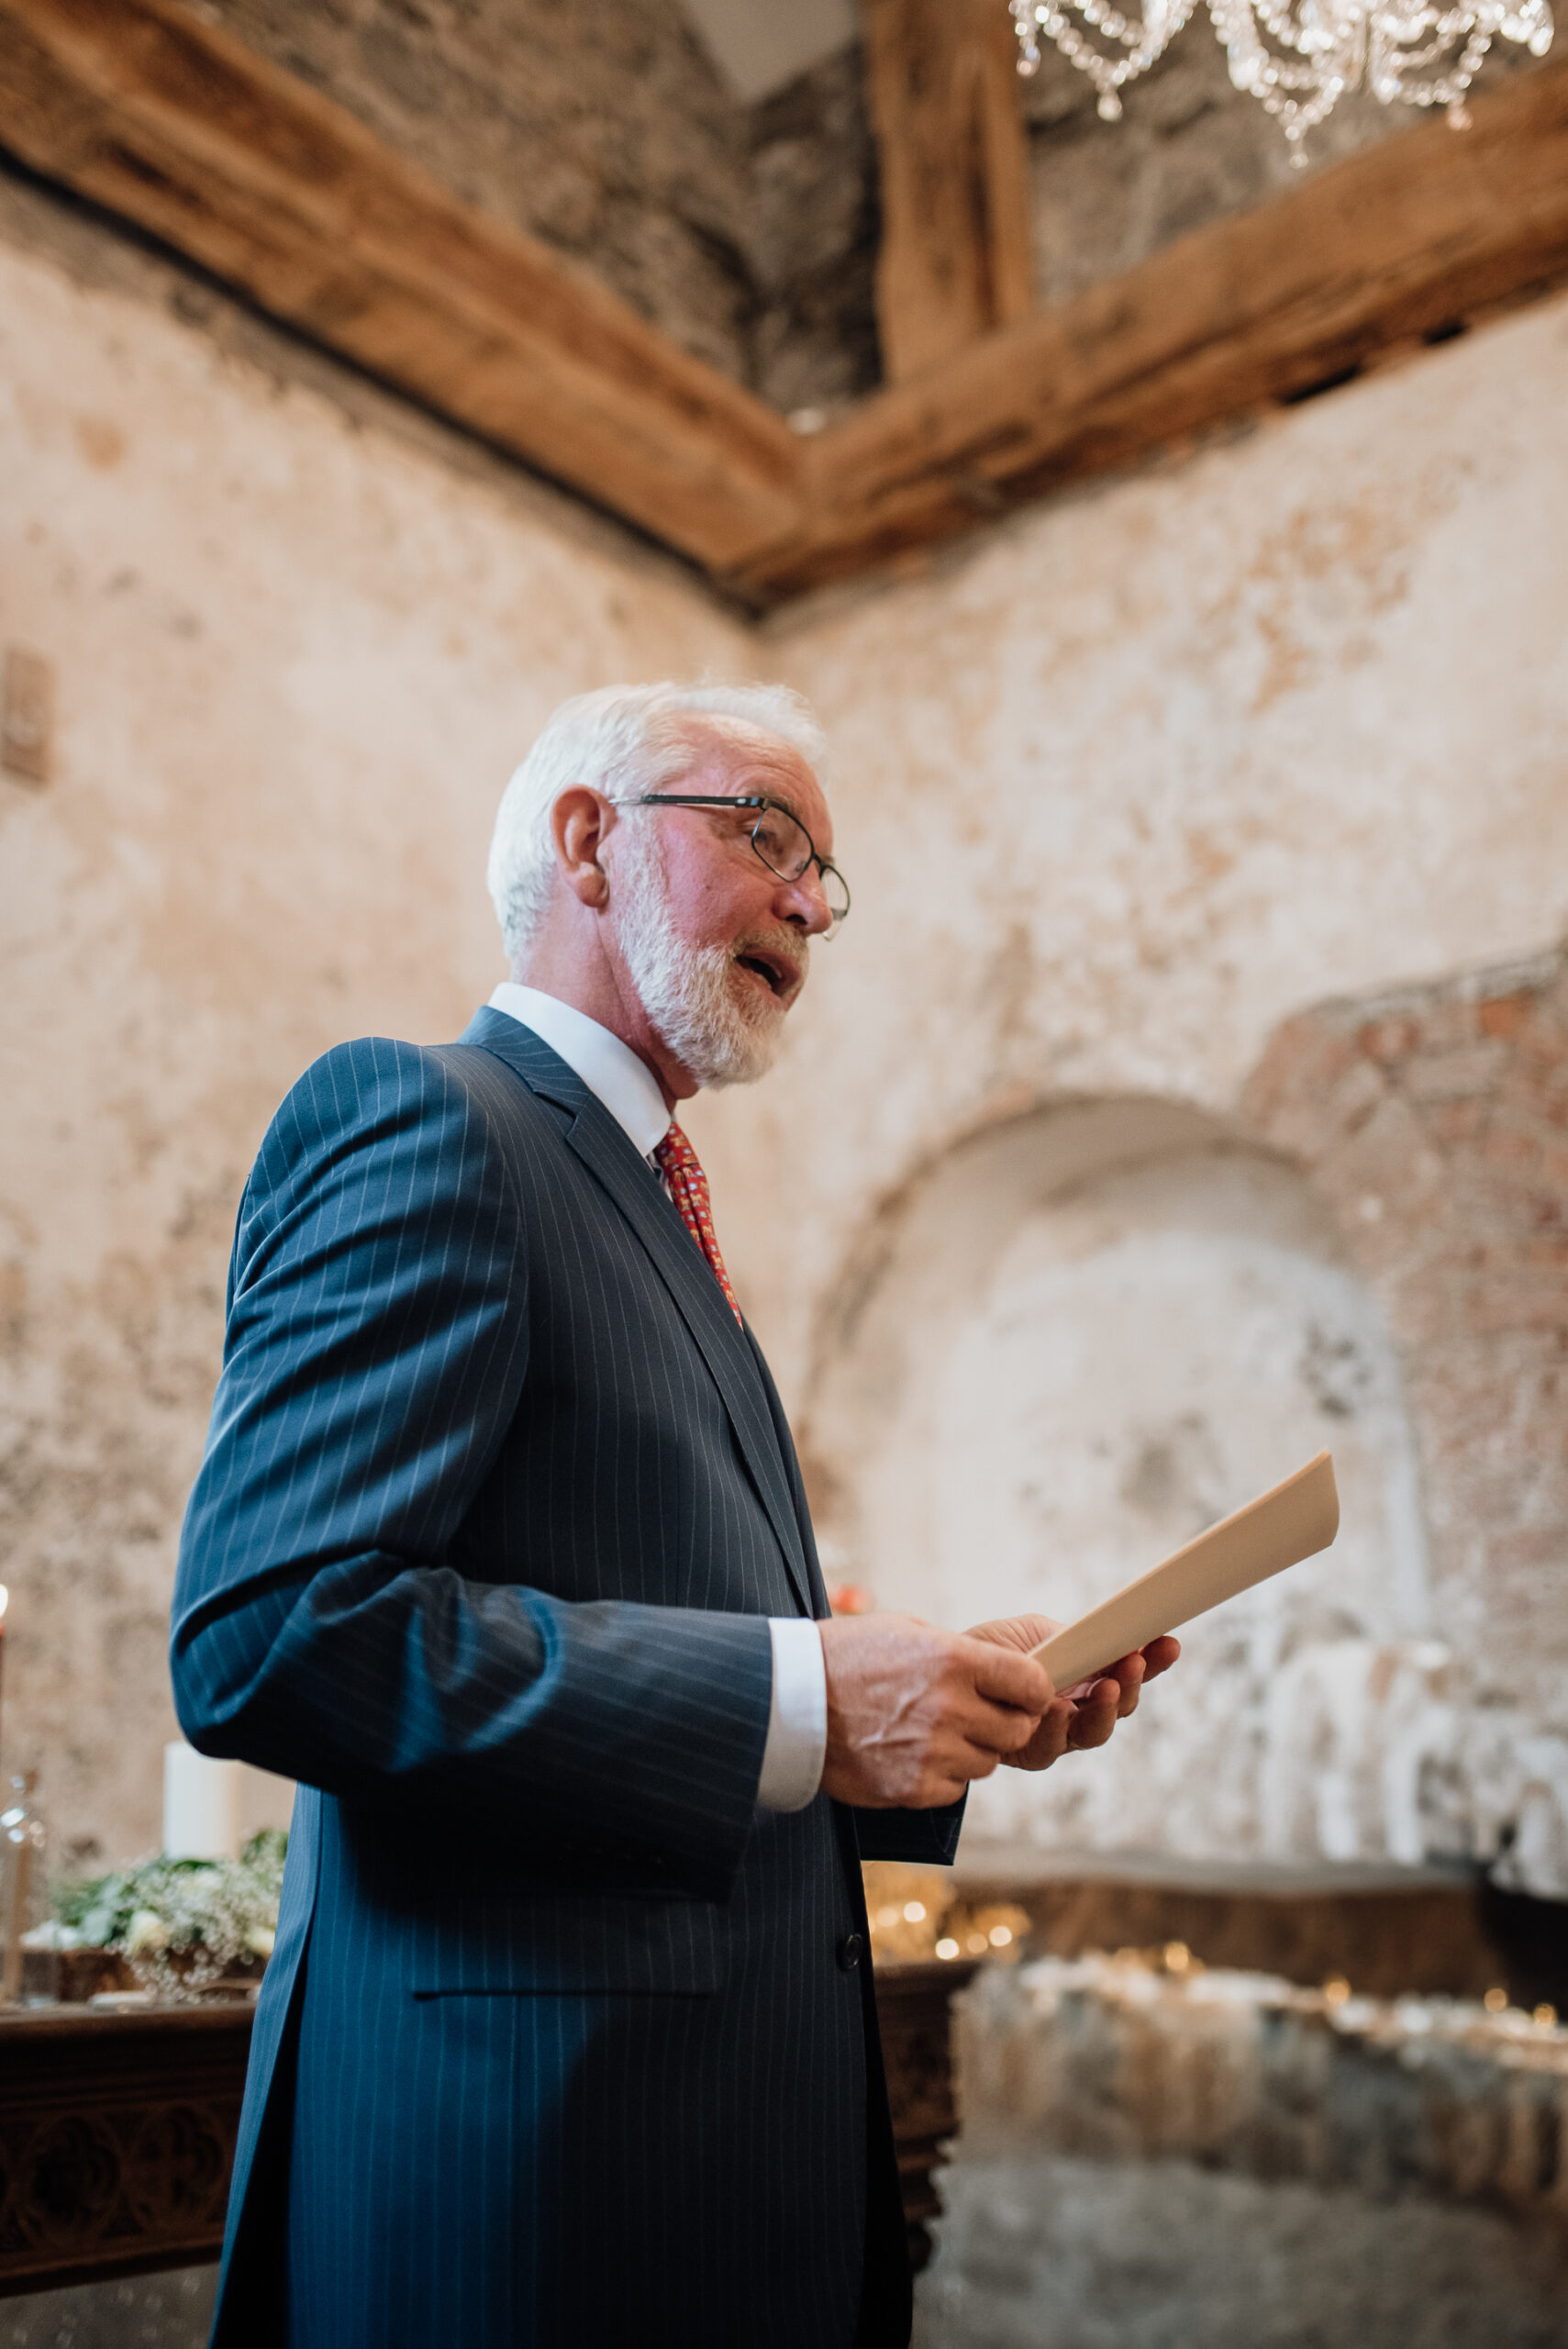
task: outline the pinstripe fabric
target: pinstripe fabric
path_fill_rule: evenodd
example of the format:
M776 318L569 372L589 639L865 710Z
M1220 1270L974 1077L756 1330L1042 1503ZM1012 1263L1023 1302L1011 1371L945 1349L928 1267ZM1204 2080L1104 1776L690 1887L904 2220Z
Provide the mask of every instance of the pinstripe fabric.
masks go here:
M332 1052L295 1087L268 1133L239 1212L223 1375L181 1549L172 1648L178 1713L192 1742L301 1779L278 1943L259 2008L215 2343L316 2349L641 2343L651 2349L884 2349L907 2338L908 2290L869 1986L835 1954L862 1921L853 1818L822 1798L789 1816L754 1809L772 1681L768 1616L826 1610L793 1449L765 1367L657 1180L611 1117L545 1044L502 1014L482 1011L460 1045L430 1051L373 1039ZM875 1831L912 1855L950 1857L957 1814L894 1815Z

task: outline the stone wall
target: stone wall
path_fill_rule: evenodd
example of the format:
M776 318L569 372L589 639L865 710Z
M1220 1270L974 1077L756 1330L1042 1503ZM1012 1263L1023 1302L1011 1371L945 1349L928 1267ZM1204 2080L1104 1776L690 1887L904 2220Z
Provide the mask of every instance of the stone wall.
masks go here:
M814 408L828 414L876 387L882 374L874 308L873 273L880 228L875 160L864 95L862 58L858 43L823 61L751 110L747 129L751 187L747 251L755 288L751 379L765 397L789 415Z
M1261 1586L1186 1633L1186 1701L1151 1703L1136 1731L1093 1768L1064 1769L1051 1790L1007 1771L973 1793L967 1831L1024 1861L1039 1833L1051 1846L1225 1865L1240 1851L1275 1864L1423 1858L1417 1790L1392 1771L1370 1701L1357 1709L1363 1744L1326 1771L1315 1715L1282 1740L1279 1710L1310 1656L1423 1654L1434 1631L1420 1506L1398 1364L1378 1305L1351 1268L1300 1175L1186 1110L1135 1100L1063 1106L1010 1120L949 1152L884 1219L880 1262L867 1264L826 1345L810 1424L821 1520L848 1577L930 1620L957 1622L1024 1610L1070 1618L1326 1444L1334 1451L1344 1526L1335 1548L1291 1575ZM1300 1760L1311 1751L1313 1799L1303 1808Z
M1241 1598L1184 1635L1193 1694L1169 1709L1155 1697L1136 1738L1051 1793L1006 1772L972 1797L969 1828L1028 1865L1030 1844L1228 1865L1240 1850L1273 1865L1497 1862L1499 1882L1538 1891L1568 1887L1568 1679L1559 1582L1568 1535L1563 1426L1568 1208L1564 957L1334 1005L1287 1022L1271 1041L1229 1129L1146 1101L1067 1105L1009 1120L956 1146L888 1208L826 1337L812 1418L819 1514L839 1572L940 1621L1022 1609L1076 1614L1124 1578L1127 1560L1162 1556L1321 1444L1334 1451L1343 1528L1331 1552Z
M1538 1475L1485 1551L1445 1511L1489 1512L1485 1452L1434 1481L1404 1352L1412 1280L1360 1251L1355 1133L1326 1096L1315 1158L1291 1126L1312 1084L1277 1070L1253 1111L1246 1087L1275 1032L1296 1033L1301 1069L1341 1050L1344 1013L1285 1030L1309 1006L1415 985L1440 1035L1451 974L1549 949L1568 922L1568 542L1562 416L1568 305L1551 303L1169 466L1047 505L901 582L826 599L749 633L677 569L41 195L11 190L5 212L4 436L14 518L0 574L0 635L53 664L60 717L52 782L0 782L6 923L6 1578L16 1590L5 1721L13 1759L42 1761L61 1832L118 1856L151 1841L168 1711L162 1639L175 1532L211 1395L228 1231L242 1175L274 1100L324 1044L359 1031L450 1036L501 969L481 871L494 798L521 746L561 695L620 675L764 673L800 685L822 708L853 918L819 964L782 1066L762 1090L695 1105L726 1250L817 1464L827 1538L851 1543L897 1419L864 1383L853 1413L828 1413L901 1208L962 1162L1054 1149L1079 1117L1133 1111L1163 1137L1143 1171L1085 1166L1079 1230L1117 1218L1158 1270L1162 1331L1178 1328L1207 1250L1229 1309L1257 1270L1265 1379L1215 1463L1181 1431L1182 1396L1154 1393L1111 1510L1030 1569L1064 1596L1143 1563L1166 1517L1244 1497L1269 1447L1363 1446L1344 1553L1368 1586L1338 1596L1367 1652L1458 1634L1505 1575L1535 1631L1507 1740L1516 1760L1560 1732L1552 1690L1568 1657L1545 1596L1562 1561L1552 1475ZM1191 1353L1139 1340L1141 1291L1116 1304L1025 1183L1015 1284L1079 1300L1038 1347L993 1320L971 1330L1040 1378L1065 1340L1179 1367ZM1194 1776L1223 1687L1191 1671L1154 1698L1123 1746L1196 1788L1204 1834L1235 1810L1234 1777ZM1473 1341L1487 1378L1517 1381L1521 1446L1551 1441L1551 1327ZM1026 1787L1031 1842L1102 1834L1110 1773L1084 1761ZM1368 1074L1479 1183L1486 1154L1396 1052ZM962 1620L996 1611L1006 1580L973 1542L941 1599ZM1313 1751L1276 1744L1282 1812L1313 1849ZM1515 1806L1521 1882L1568 1890ZM913 1604L920 1588L895 1543L877 1575L884 1604ZM1534 1011L1497 1062L1508 1086L1525 1083ZM995 1476L1039 1475L1017 1419ZM1542 1150L1555 1112L1540 1091L1526 1106Z
M1309 1005L1550 949L1568 925L1567 466L1558 420L1568 376L1568 303L1558 297L1379 376L1259 422L1192 458L1059 498L886 585L831 596L770 624L754 656L813 697L828 729L838 849L857 896L842 935L823 951L779 1070L757 1094L717 1097L697 1111L728 1197L724 1232L794 1406L809 1421L813 1364L895 1199L958 1142L1034 1109L1078 1100L1158 1099L1228 1121L1274 1029Z
M605 0L592 9L548 0L202 0L205 13L280 66L311 83L464 199L527 230L609 284L645 317L787 412L834 412L881 380L873 283L877 237L877 163L865 105L862 50L853 42L753 106L734 97L678 0ZM1130 268L1190 231L1264 203L1296 180L1284 135L1257 102L1230 85L1224 51L1200 11L1147 77L1129 89L1120 122L1100 121L1092 85L1047 41L1039 75L1019 84L1027 131L1037 297L1048 306ZM1416 113L1359 94L1345 98L1307 142L1311 169L1320 169L1407 127ZM1537 61L1501 38L1483 66L1479 91Z
M503 779L557 699L617 677L743 664L744 640L682 572L239 315L222 300L35 196L0 188L0 436L10 520L0 577L0 640L43 654L55 670L58 731L49 785L0 776L0 872L6 955L0 1171L0 1553L11 1592L3 1722L9 1762L43 1765L45 1806L66 1851L122 1858L157 1841L161 1743L174 1732L166 1667L167 1610L178 1524L200 1452L217 1366L227 1256L240 1187L271 1110L302 1068L331 1042L360 1032L450 1038L506 970L483 879L487 836Z
M308 81L470 203L530 232L601 279L665 332L785 409L839 405L877 380L872 284L876 236L874 173L858 47L840 51L752 107L731 95L677 0L598 0L592 8L550 0L336 1L323 7L291 0L207 0L206 13L275 63Z
M1124 92L1122 119L1109 123L1098 119L1094 86L1046 39L1039 74L1024 83L1037 295L1048 306L1127 270L1193 230L1259 206L1298 180L1284 135L1257 100L1230 84L1226 54L1205 10L1198 9L1155 68ZM1306 142L1308 173L1342 160L1423 118L1416 109L1357 93L1346 96ZM1481 69L1476 94L1536 63L1527 50L1499 39Z
M1568 1887L1568 1661L1562 1646L1562 1577L1568 1531L1568 962L1561 952L1527 963L1324 1008L1286 1023L1243 1097L1253 1128L1307 1168L1385 1305L1399 1346L1419 1450L1435 1605L1448 1650L1425 1661L1406 1730L1411 1775L1425 1786L1425 1846L1489 1853L1501 1828L1507 1848L1502 1881ZM1390 1660L1380 1677L1389 1696L1399 1668ZM1343 1718L1363 1709L1343 1699L1330 1709Z
M1026 1595L1061 1613L1109 1587L1328 1441L1357 1493L1332 1560L1194 1636L1213 1668L1155 1692L1122 1753L982 1790L974 1827L1039 1845L1313 1861L1494 1852L1510 1831L1530 1890L1568 1894L1561 1744L1568 1650L1554 1598L1568 1540L1550 1467L1534 1472L1502 1517L1536 1609L1514 1710L1477 1698L1466 1735L1502 1727L1511 1774L1501 1811L1477 1750L1459 1799L1438 1758L1473 1628L1492 1590L1473 1531L1491 1505L1469 1454L1470 1531L1443 1531L1450 1486L1423 1482L1456 1412L1425 1420L1383 1275L1308 1164L1282 1170L1283 1130L1251 1125L1242 1097L1276 1030L1310 1003L1496 965L1562 936L1568 866L1567 476L1554 421L1568 375L1568 306L1559 301L1432 352L1408 370L1308 403L1195 459L1053 504L895 588L828 601L774 629L779 666L817 698L833 741L840 845L857 900L764 1095L704 1104L693 1124L711 1162L729 1257L781 1370L814 1464L824 1533L882 1602L975 1621ZM1546 1378L1563 1323L1543 1277L1539 1328L1497 1340L1496 1368L1521 1371L1519 1450L1561 1453L1560 1404ZM1268 1730L1250 1703L1228 1723L1220 1659L1243 1686L1301 1712ZM1138 1119L1159 1130L1073 1160L1087 1119Z

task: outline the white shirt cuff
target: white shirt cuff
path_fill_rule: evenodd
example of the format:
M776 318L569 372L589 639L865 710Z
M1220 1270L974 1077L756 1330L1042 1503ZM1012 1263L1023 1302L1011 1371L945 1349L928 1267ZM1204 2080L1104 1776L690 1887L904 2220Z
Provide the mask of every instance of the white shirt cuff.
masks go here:
M756 1799L760 1807L783 1813L806 1808L817 1793L825 1763L827 1734L826 1670L817 1624L807 1618L769 1619L773 1654L773 1676L769 1724Z

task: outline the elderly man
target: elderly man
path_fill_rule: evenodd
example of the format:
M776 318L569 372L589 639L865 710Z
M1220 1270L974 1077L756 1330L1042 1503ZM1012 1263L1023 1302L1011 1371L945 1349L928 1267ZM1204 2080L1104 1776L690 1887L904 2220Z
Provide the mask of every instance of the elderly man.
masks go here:
M858 1876L862 1855L951 1860L964 1787L1005 1760L1033 1768L1106 1738L1170 1642L1069 1701L1022 1651L1047 1628L1040 1618L954 1635L897 1616L829 1620L793 1447L774 1388L725 1274L701 1170L671 1110L702 1087L761 1075L806 976L809 946L847 911L809 716L781 690L660 686L590 694L559 710L506 790L488 875L514 973L456 1044L429 1050L373 1038L332 1051L295 1086L268 1132L239 1214L222 1380L182 1546L172 1646L178 1713L194 1743L300 1779L278 1939L258 2010L215 2343L330 2349L891 2349L907 2340L910 2298Z

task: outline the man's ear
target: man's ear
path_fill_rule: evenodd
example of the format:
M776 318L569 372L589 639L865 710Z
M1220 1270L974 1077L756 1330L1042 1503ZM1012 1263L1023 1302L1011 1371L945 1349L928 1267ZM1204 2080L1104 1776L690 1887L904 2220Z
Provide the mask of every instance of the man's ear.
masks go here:
M602 908L608 901L609 883L599 861L601 848L617 822L613 805L589 786L571 786L557 798L551 811L551 830L557 861L568 887L584 906L591 909Z

